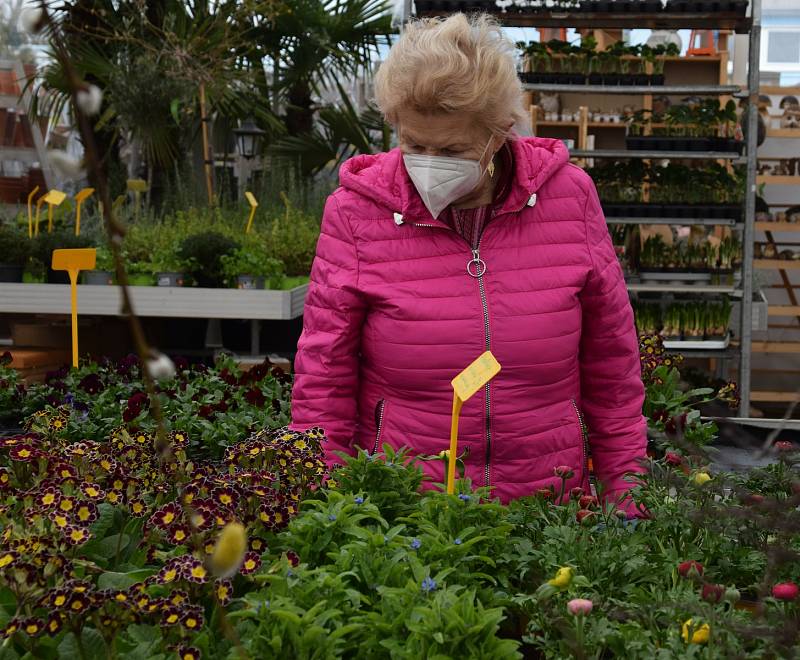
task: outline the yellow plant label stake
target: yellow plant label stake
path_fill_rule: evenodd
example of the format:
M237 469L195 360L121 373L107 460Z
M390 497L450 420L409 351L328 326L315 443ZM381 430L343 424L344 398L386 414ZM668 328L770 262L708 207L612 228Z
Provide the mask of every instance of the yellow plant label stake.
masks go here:
M76 237L80 235L80 230L81 208L82 203L94 193L94 188L84 188L75 195L76 205L76 212L75 233Z
M34 197L39 190L39 186L36 186L29 194L27 198L28 224L28 228L29 238L33 238L33 223L32 202Z
M246 234L250 233L254 217L258 203L256 199L252 193L246 190L245 196L251 208L245 232Z
M52 233L53 227L53 208L59 206L67 196L64 192L53 189L48 192L44 197L44 202L48 203L48 233Z
M454 391L447 479L447 494L454 494L455 486L455 472L457 453L457 440L459 416L463 404L500 372L501 366L490 351L486 351L450 382Z
M135 210L134 215L137 220L140 212L141 194L149 189L146 181L142 179L127 179L127 189L134 193L135 203Z
M71 292L71 309L72 349L73 367L78 368L78 336L77 313L77 283L78 273L82 270L90 270L95 268L96 260L96 248L83 248L79 249L57 249L52 252L52 270L65 270L69 273Z

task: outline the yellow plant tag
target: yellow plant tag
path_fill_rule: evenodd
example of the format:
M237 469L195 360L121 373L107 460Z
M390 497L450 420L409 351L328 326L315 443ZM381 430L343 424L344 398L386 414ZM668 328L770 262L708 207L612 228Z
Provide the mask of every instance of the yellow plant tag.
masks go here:
M96 248L82 248L78 249L57 249L53 251L51 266L53 270L68 270L70 280L71 300L72 351L73 367L78 368L78 332L77 309L77 279L80 271L94 269L96 262Z
M257 207L258 203L255 197L252 192L248 191L244 193L247 200L251 207Z
M146 181L142 179L127 179L127 189L132 192L138 193L142 193L147 191L148 187Z
M490 351L486 351L451 381L451 383L456 394L461 401L466 401L470 398L481 388L499 373L501 366Z
M80 190L75 196L75 200L80 203L84 201L94 193L95 189L90 187Z
M246 191L244 194L251 208L248 219L245 231L246 234L249 234L251 230L255 213L258 206L258 203L255 197L250 191Z
M82 203L94 193L95 189L90 187L88 187L81 190L75 195L76 205L76 210L75 233L76 236L80 235L80 231L81 209Z
M44 200L47 203L55 206L59 206L63 202L66 197L65 193L61 191L53 189L51 190L45 195Z

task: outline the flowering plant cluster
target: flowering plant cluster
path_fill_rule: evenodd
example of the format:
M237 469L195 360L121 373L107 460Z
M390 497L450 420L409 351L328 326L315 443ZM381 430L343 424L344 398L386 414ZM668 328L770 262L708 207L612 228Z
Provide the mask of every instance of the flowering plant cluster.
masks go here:
M266 361L244 371L229 358L221 358L211 367L201 364L190 365L185 359L175 359L175 376L158 382L156 391L167 429L184 431L196 444L218 457L229 440L244 437L250 432L267 427L273 428L288 424L291 377ZM61 435L67 439L104 441L115 429L123 425L131 431L153 432L156 424L150 412L150 399L145 390L137 357L129 356L117 362L85 363L77 370L62 369L48 374L44 383L25 387L15 382L12 389L0 387L0 392L7 391L6 396L0 394L0 416L15 413L22 419L38 413L54 414L57 410L67 420ZM0 377L11 384L12 370L8 369ZM36 425L35 430L45 430Z
M213 462L192 458L189 435L173 430L163 448L149 432L117 429L103 442L88 440L72 443L62 437L68 414L56 409L33 416L28 425L39 430L0 439L0 527L0 583L13 597L13 610L4 610L2 634L6 646L39 657L67 636L78 641L99 636L107 654L123 650L134 626L148 625L158 629L161 648L175 648L182 657L200 657L193 640L213 618L216 626L237 590L246 591L248 578L259 569L273 537L297 514L300 500L324 483L326 469L321 457L321 431L262 430L226 450L224 461ZM218 559L221 544L220 531L234 524L242 528L242 548L224 561Z

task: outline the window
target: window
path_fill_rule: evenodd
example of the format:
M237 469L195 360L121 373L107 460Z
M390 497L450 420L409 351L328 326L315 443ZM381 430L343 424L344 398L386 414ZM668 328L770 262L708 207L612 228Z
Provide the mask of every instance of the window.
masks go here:
M765 31L765 42L762 49L761 58L761 68L766 71L800 71L800 27L793 29L769 29Z

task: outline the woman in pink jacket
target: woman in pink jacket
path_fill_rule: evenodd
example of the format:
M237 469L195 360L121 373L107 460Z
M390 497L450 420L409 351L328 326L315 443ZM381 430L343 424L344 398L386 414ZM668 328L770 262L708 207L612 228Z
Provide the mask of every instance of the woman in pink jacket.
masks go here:
M341 165L339 187L326 202L296 359L292 412L295 429L318 425L326 429L328 463L358 447L375 454L385 445L409 447L415 455L435 456L448 447L452 398L451 379L483 352L490 349L502 366L500 374L463 406L458 445L469 477L476 486L489 486L502 502L561 484L556 468L566 465L572 474L566 486L589 488L588 456L608 498L619 499L630 486L623 475L637 471L647 443L637 339L626 288L593 183L581 169L568 163L568 152L560 140L516 137L511 128L523 115L512 45L489 18L454 17L409 23L376 77L376 101L397 132L400 146L390 152L356 157ZM426 472L436 483L444 481L442 461L424 462Z

